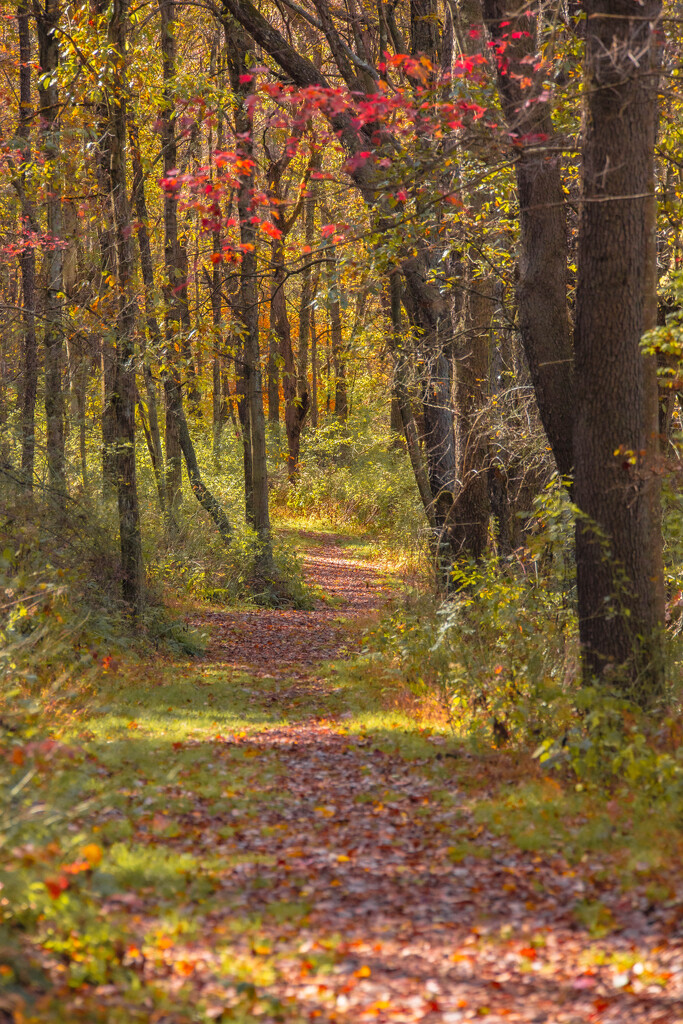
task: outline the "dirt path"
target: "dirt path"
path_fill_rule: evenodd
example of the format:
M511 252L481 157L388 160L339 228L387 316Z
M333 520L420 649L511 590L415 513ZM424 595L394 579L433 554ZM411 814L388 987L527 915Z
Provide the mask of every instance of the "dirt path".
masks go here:
M262 1001L242 1020L424 1022L451 1024L479 1021L565 1024L681 1024L683 1020L683 950L679 904L655 907L640 893L625 894L600 872L599 857L576 870L562 858L521 852L476 826L467 796L458 790L456 766L444 773L381 752L373 739L347 736L342 728L315 719L328 682L316 673L315 662L341 656L350 637L346 621L363 620L381 601L381 575L370 565L356 561L329 536L306 552L308 579L338 599L338 607L320 605L312 611L251 611L210 616L214 639L207 659L267 679L291 681L272 699L285 700L298 692L311 701L309 720L223 741L223 753L249 757L261 764L278 764L278 783L251 792L258 805L234 812L226 853L240 852L241 863L222 874L220 905L210 918L219 929L227 915L259 915L264 935L258 948L249 934L235 941L236 955L252 956L261 949L272 969L267 983L256 986ZM601 940L592 939L576 917L579 904L605 916L611 927ZM207 954L196 971L209 988L217 982ZM238 1007L238 989L226 989L215 1004Z
M324 598L316 600L313 610L271 609L205 613L197 623L208 628L212 639L205 658L233 670L242 670L258 678L311 680L316 674L311 671L317 663L335 658L347 652L353 641L353 625L366 619L378 608L382 598L382 578L376 568L365 561L354 559L343 539L333 534L299 532L299 536L314 543L306 549L303 560L306 581L323 593Z

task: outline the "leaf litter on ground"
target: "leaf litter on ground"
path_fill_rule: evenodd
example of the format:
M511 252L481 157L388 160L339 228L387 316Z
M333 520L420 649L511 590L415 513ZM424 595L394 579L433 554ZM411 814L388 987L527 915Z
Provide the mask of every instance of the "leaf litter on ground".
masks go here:
M23 908L22 963L15 953L16 932L0 935L0 1020L28 1022L130 1022L270 1021L503 1022L683 1023L683 889L675 872L667 878L665 896L655 901L644 886L625 889L598 853L570 862L560 851L522 850L503 831L489 829L477 816L477 771L482 792L492 785L483 760L443 757L438 735L421 737L414 757L391 739L392 722L406 729L405 720L385 716L378 730L349 703L334 668L358 649L361 625L378 608L383 596L381 577L372 564L346 556L342 538L321 537L306 551L309 579L336 600L307 612L283 610L199 612L192 626L210 630L211 646L198 662L157 664L142 681L122 673L108 681L107 711L65 725L56 790L54 768L41 783L43 799L65 802L80 785L82 798L98 797L69 819L65 835L40 848L15 852L8 890ZM23 863L27 883L16 884ZM76 761L86 768L74 779Z

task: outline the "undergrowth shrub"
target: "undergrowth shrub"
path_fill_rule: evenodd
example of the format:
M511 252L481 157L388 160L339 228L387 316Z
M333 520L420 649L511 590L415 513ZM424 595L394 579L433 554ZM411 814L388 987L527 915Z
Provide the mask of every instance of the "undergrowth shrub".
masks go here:
M316 517L334 529L351 525L370 532L392 536L397 544L409 545L422 527L424 517L409 461L401 441L383 425L359 413L345 423L328 419L316 430L308 433L303 446L299 479L293 488L283 482L273 496L276 504L291 512Z
M528 547L507 558L460 565L454 573L452 597L445 601L420 599L404 604L375 632L372 643L398 660L401 673L416 693L435 695L455 733L502 742L525 742L531 736L538 740L550 726L570 719L571 707L565 696L577 674L577 651L573 568L567 553L567 532L572 528L572 512L564 490L555 482L535 501L535 526Z

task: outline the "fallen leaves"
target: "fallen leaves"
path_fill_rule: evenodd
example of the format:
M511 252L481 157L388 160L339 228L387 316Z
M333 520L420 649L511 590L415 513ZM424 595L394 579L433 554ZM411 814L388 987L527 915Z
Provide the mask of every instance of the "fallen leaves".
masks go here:
M152 735L142 711L128 709L111 733L145 754L120 796L124 808L82 823L100 842L74 840L68 854L56 844L15 850L20 865L46 873L41 940L57 1008L41 1009L40 1024L65 1019L148 1021L187 1024L216 1020L343 1024L375 1020L384 1024L471 1024L475 1022L634 1024L674 1023L683 999L683 939L680 920L683 891L674 888L661 912L627 893L588 860L572 867L560 856L522 851L475 820L472 782L481 765L465 759L408 761L379 748L372 732L356 735L329 711L334 682L315 665L323 657L338 657L349 635L336 610L208 613L215 639L198 672L188 672L187 687L202 688L207 664L216 668L211 692L236 685L224 667L253 666L250 700L300 701L301 722L260 724L213 712L181 741ZM329 546L312 551L313 580L346 602L346 611L365 615L377 597L373 567L354 563ZM543 792L552 801L558 786L550 779ZM158 706L177 714L161 691ZM105 838L129 826L123 840ZM93 734L87 750L102 752Z

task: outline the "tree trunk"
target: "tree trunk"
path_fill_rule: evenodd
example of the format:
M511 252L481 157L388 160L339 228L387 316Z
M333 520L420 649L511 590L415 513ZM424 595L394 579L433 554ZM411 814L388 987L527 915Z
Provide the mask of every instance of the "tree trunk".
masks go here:
M112 0L108 30L108 41L111 51L122 55L113 68L113 79L107 105L109 116L102 147L107 156L109 192L114 217L118 311L116 326L115 379L113 398L116 432L115 454L122 576L122 593L133 614L138 614L143 604L143 569L136 472L135 435L135 413L137 390L135 376L135 342L137 305L133 288L134 264L132 242L132 227L128 200L126 174L126 114L128 90L125 65L127 30L128 0Z
M493 312L493 302L490 292L492 282L485 278L475 278L469 275L462 338L456 345L455 394L457 479L460 487L451 515L451 531L453 547L475 559L481 558L487 547L490 509L488 478L488 441L481 419L481 412L484 406L489 372L489 357L490 335Z
M519 328L541 418L560 474L566 477L571 475L573 464L572 432L575 403L574 396L572 340L567 304L568 251L565 196L563 190L559 155L552 146L554 135L550 106L540 95L544 87L542 75L537 75L532 87L522 88L521 81L529 82L530 62L537 50L537 26L528 9L522 10L507 0L482 0L483 12L497 58L499 95L513 146L518 193L520 230L517 299L519 314Z
M334 412L338 419L343 422L348 419L348 396L345 358L343 340L339 286L335 248L331 246L330 250L332 263L330 274L328 297L328 306L330 322L331 351L335 377L334 404Z
M313 429L317 429L319 421L318 392L318 337L315 319L315 309L311 306L310 323L311 372L311 425Z
M182 409L180 362L182 347L179 341L183 328L182 301L183 297L182 258L178 243L177 197L175 188L166 188L164 196L164 224L166 279L164 290L166 307L165 326L166 347L164 357L166 368L163 379L166 408L165 446L166 450L166 502L170 517L174 519L181 501L182 470L180 436L180 413ZM176 20L174 0L158 0L161 19L161 43L164 87L160 116L165 180L169 180L177 168L177 146L174 121L175 105L173 96L176 56L175 24Z
M97 132L97 142L94 148L96 181L101 199L101 211L97 226L97 232L100 256L99 297L104 315L102 322L107 323L116 313L109 305L116 300L111 284L116 276L116 245L113 209L111 203L110 156L105 141L109 128L109 110L106 98L100 98L95 105ZM116 489L116 421L114 403L116 365L115 342L106 328L99 340L101 380L101 415L102 447L101 452L103 493L107 498L112 496Z
M656 112L656 72L653 59L654 37L662 8L658 0L648 0L635 11L628 0L588 0L585 49L586 103L583 154L583 196L579 232L579 264L575 342L576 416L574 435L575 499L579 509L576 544L580 636L586 681L596 677L619 688L646 707L663 694L661 639L664 617L662 558L657 477L647 457L657 433L655 380L651 365L644 361L639 344L652 307L647 290L652 281L650 242Z
M429 479L426 471L411 405L409 383L409 362L404 348L401 318L401 285L400 274L396 269L389 276L390 308L392 335L391 345L394 358L394 400L391 407L396 406L413 471L427 519L433 530L436 526L433 503Z
M268 413L268 422L272 424L279 424L280 420L279 371L278 360L278 349L276 332L271 322L268 342L267 379Z
M40 66L39 103L42 128L42 145L47 181L47 234L56 244L48 244L46 259L47 284L44 304L45 394L48 476L52 499L58 506L63 506L66 493L65 440L62 382L63 344L63 251L60 244L63 236L60 161L59 97L56 76L59 58L58 41L56 30L59 14L57 0L46 0L44 8L37 13L36 21L38 33Z
M148 338L152 351L152 358L162 356L163 343L154 305L155 288L153 263L148 230L149 219L146 202L143 170L139 144L137 124L129 120L128 127L133 175L132 191L137 221L137 235L141 269L144 288L144 298ZM150 365L150 355L145 344L142 353L143 373L149 418L150 450L161 512L165 513L166 505L163 472L163 459L158 417L158 403L157 388Z
M297 394L297 375L292 345L291 330L286 306L285 285L286 279L283 244L282 239L274 239L271 248L271 261L273 268L273 274L271 292L271 335L277 338L283 366L283 390L285 402L285 420L288 448L288 478L292 483L296 477L299 457L301 429L308 410L308 392L300 399Z
M258 571L267 579L272 575L272 551L269 513L265 423L259 343L259 319L256 254L257 234L255 225L251 223L251 204L254 185L253 154L253 125L250 111L245 102L253 87L243 79L248 76L247 57L251 50L251 42L235 22L227 18L224 23L229 72L235 103L234 111L236 132L240 140L240 156L251 165L251 170L241 174L237 200L241 242L244 249L240 272L239 295L237 302L242 334L241 345L243 352L243 375L249 433L243 428L245 443L249 440L249 454L245 451L245 486L247 509L247 519L251 521L260 541Z
M19 120L16 135L21 140L22 180L24 198L22 202L22 237L23 245L20 260L22 287L22 310L23 326L22 349L22 373L20 395L21 453L21 471L27 490L33 491L35 448L35 409L37 393L38 360L35 319L35 251L29 243L32 217L26 196L26 178L25 169L31 162L30 127L33 115L31 87L31 42L28 0L20 0L17 10L17 19L19 36L20 82L20 97Z
M308 392L308 373L309 347L311 331L311 304L314 298L314 283L311 263L308 259L302 273L301 295L299 313L299 327L297 373L298 379L297 391L300 401ZM315 214L316 198L313 184L308 185L309 192L304 202L304 243L309 251L313 248L315 225ZM311 167L314 171L319 169L319 160L311 160Z

